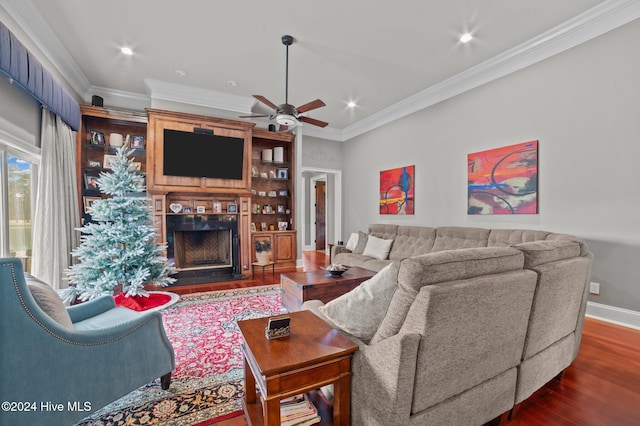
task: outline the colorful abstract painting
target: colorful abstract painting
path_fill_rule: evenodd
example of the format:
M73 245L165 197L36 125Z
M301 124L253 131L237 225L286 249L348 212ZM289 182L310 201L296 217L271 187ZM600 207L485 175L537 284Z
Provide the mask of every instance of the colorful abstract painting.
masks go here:
M414 189L415 165L404 167L382 171L380 173L380 189L379 204L380 214L401 215L414 215Z
M538 141L531 141L523 143L475 153L468 155L468 215L515 214L538 214L537 196L538 178Z

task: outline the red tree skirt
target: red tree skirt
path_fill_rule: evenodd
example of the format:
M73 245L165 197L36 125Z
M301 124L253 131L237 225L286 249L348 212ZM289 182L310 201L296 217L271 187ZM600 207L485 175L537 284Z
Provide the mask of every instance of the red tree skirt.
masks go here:
M168 304L172 301L172 296L170 293L162 292L150 292L148 297L142 296L133 296L127 297L122 293L115 296L114 297L116 305L128 308L137 311L144 311L155 308Z

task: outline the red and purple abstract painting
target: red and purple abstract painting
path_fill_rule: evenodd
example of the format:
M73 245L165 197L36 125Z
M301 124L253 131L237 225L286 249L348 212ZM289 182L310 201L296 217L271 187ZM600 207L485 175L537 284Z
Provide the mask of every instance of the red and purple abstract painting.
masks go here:
M475 153L468 155L468 214L473 215L512 214L538 214L538 141L530 141L518 144Z
M380 173L380 185L379 208L380 214L401 215L414 215L414 189L415 165L404 167L382 171Z

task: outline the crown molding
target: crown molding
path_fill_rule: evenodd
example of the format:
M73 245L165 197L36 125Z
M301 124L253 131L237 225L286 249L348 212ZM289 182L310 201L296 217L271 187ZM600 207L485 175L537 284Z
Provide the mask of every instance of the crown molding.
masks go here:
M304 135L344 142L379 127L495 80L544 60L619 27L640 17L640 0L607 0L554 28L526 42L369 116L343 129L305 127ZM90 100L92 94L97 94L111 100L110 104L131 109L144 109L154 99L176 102L249 114L256 102L254 98L201 89L148 79L143 79L148 96L92 86L40 13L30 0L0 0L0 4L11 16L67 81L86 100Z
M107 106L127 109L131 110L142 111L151 106L151 99L145 94L140 94L132 92L119 90L92 85L85 93L83 96L84 103L91 104L91 99L93 95L98 95L104 99L104 105Z
M251 114L252 107L256 104L257 100L252 97L236 95L193 87L170 83L152 79L144 79L143 81L147 92L152 101L155 99L217 109L221 109L243 114Z
M342 134L342 141L346 141L369 131L436 104L442 101L500 78L558 54L634 20L640 17L640 0L609 0L526 42L471 68L365 118L343 129Z
M24 32L43 54L72 88L76 91L77 95L82 96L90 88L91 84L78 65L31 0L0 0L0 4L6 11L16 22Z
M343 131L344 130L330 127L321 128L308 124L300 123L297 127L302 127L302 134L305 136L315 137L328 140L343 142L345 141Z

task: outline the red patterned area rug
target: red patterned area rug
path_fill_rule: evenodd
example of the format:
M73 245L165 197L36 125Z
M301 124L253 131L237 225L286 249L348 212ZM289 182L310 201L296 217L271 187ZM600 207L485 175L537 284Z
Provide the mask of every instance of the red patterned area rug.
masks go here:
M286 313L281 304L280 285L232 290L216 291L182 296L179 302L162 311L166 332L174 348L176 365L170 389L163 391L158 380L140 388L82 420L78 425L173 425L177 426L208 425L233 416L243 409L241 400L244 395L243 382L243 359L240 346L241 335L237 326L237 320L255 318Z

